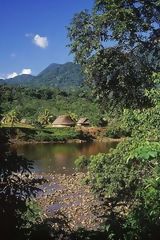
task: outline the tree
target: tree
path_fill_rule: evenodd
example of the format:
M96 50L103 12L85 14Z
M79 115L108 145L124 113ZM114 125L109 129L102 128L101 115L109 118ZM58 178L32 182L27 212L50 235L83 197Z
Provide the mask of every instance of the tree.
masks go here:
M139 110L128 110L124 112L126 119L124 117L122 123L127 129L128 125L132 130L131 137L119 143L116 149L112 150L107 154L100 154L96 156L92 156L88 160L84 159L78 159L77 164L82 167L87 166L89 171L87 180L96 194L100 197L104 204L104 212L103 217L105 221L104 227L106 232L106 239L124 239L128 240L155 239L160 239L160 207L159 203L160 197L160 142L159 144L160 136L160 88L156 87L146 92L153 105L151 108ZM157 86L160 82L160 75L154 73L153 80Z
M73 112L69 111L68 114L71 118L73 121L77 122L78 121L78 117L77 114L76 114Z
M152 72L156 70L160 67L158 62L155 70L155 59L158 60L157 56L160 44L159 40L160 36L160 18L159 20L160 9L159 0L143 1L145 0L117 0L111 0L107 1L103 0L96 0L94 7L92 12L83 11L75 15L68 29L68 34L71 44L70 42L71 53L75 54L75 58L76 62L80 63L86 76L87 81L93 85L95 93L102 103L106 104L109 100L114 100L114 103L121 102L126 106L142 106L146 102L146 98L144 95L144 89L146 88L150 89L153 85L151 78Z
M17 114L16 110L12 110L8 112L4 117L5 124L6 123L10 123L12 128L17 121L18 123L18 112Z
M50 120L50 116L51 116L48 110L49 109L45 109L44 113L42 113L38 116L38 120L42 125L46 125L49 124Z

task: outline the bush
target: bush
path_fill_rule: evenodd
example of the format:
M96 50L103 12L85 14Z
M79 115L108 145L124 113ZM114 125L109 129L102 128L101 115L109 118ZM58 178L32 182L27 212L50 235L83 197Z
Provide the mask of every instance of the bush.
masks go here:
M76 164L77 169L82 170L83 170L88 166L90 159L89 157L83 155L83 156L78 157L75 161L75 166Z
M34 139L33 140L42 142L43 141L47 141L47 142L55 140L54 139L54 138L52 134L49 134L42 131L37 131L35 137L34 135Z
M107 137L114 138L118 138L131 136L131 132L120 128L111 128L107 130L106 135Z
M84 159L84 166L87 166L89 173L87 179L92 187L93 190L104 203L104 207L106 208L105 217L105 228L108 239L154 239L156 235L160 236L160 209L159 205L160 193L160 173L159 169L160 159L160 144L156 142L150 142L138 139L132 140L127 140L119 144L115 150L113 150L108 154L99 154L96 156L91 156L89 160ZM83 166L83 163L79 162L80 166Z
M135 110L124 110L121 120L122 129L131 130L131 137L120 143L118 145L116 149L112 150L107 154L99 154L96 156L91 156L87 164L88 174L87 178L93 190L103 202L106 210L104 214L104 219L105 221L104 228L106 232L106 239L111 239L115 240L120 239L130 240L155 239L160 239L160 166L160 134L160 88L155 88L148 92L147 91L147 96L152 100L153 106L147 109ZM160 77L157 82L157 87L160 81Z
M10 152L6 150L4 146L0 153L0 213L1 231L1 235L2 239L10 240L14 238L15 239L28 239L27 236L30 231L30 227L36 222L38 217L40 216L40 212L35 211L35 207L33 208L31 203L33 199L40 190L37 186L37 184L41 184L44 180L42 179L34 179L31 174L31 170L33 165L32 161L27 160L21 156L18 156L16 152Z
M2 127L4 128L0 128L0 132L1 136L4 135L8 135L9 140L10 139L13 139L27 141L45 141L49 142L54 141L66 141L72 139L83 139L84 136L73 128L52 128L34 129L18 127L11 128L7 127Z

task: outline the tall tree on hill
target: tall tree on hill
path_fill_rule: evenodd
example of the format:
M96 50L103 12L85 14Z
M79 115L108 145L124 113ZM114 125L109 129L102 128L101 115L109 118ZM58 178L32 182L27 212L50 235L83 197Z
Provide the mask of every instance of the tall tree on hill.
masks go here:
M75 58L76 62L80 63L86 76L87 81L91 83L97 96L104 105L108 102L121 103L127 107L132 105L138 107L143 106L147 103L147 99L144 95L144 88L148 89L152 87L153 83L150 77L153 71L157 71L160 67L160 62L158 61L158 57L160 46L160 0L138 0L96 0L92 12L83 11L75 15L68 29L68 34L70 41L70 45L71 53L75 54Z

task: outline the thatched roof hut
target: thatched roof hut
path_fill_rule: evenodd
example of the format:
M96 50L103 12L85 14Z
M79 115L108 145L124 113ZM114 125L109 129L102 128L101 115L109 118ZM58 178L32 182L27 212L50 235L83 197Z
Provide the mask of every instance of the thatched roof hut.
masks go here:
M72 120L70 116L66 115L62 115L62 116L57 117L53 123L52 126L55 127L68 127L75 126L75 122Z
M77 123L78 126L89 126L90 124L90 122L88 118L80 118Z

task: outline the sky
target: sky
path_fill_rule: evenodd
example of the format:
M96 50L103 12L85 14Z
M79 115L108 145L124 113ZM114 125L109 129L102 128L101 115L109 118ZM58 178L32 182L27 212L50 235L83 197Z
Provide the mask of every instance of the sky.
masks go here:
M0 0L0 28L1 32L0 43L0 78L8 78L16 76L20 74L29 74L36 75L50 64L53 63L64 63L69 61L73 61L73 56L69 54L69 48L65 46L70 42L67 38L67 31L66 29L75 13L85 9L90 9L93 5L94 0Z

